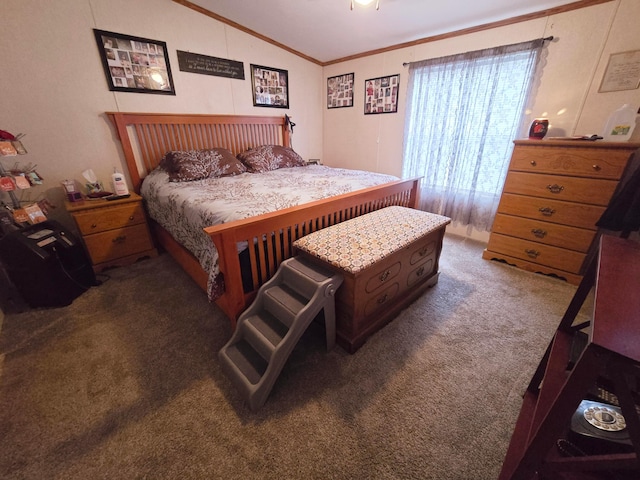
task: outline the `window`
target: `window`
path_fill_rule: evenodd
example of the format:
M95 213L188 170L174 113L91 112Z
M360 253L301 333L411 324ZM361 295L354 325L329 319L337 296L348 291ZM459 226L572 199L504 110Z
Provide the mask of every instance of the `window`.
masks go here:
M544 41L540 40L410 63L404 139L403 174L405 178L421 176L420 209L451 217L454 223L489 231L496 211L513 146L512 141L518 136L524 108L534 76L536 63Z

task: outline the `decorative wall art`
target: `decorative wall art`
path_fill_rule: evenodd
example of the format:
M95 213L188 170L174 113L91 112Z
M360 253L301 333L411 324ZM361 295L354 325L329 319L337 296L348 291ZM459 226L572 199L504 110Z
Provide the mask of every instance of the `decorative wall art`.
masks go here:
M243 62L236 61L194 53L185 51L177 50L178 62L180 71L223 77L245 80Z
M173 81L165 42L94 29L95 35L110 91L116 91L175 95Z
M253 106L280 108L289 108L288 72L284 70L250 64L253 95Z
M364 114L396 113L398 104L399 74L381 77L365 80L365 105Z
M640 87L640 50L629 51L611 54L603 77L599 91L600 93L627 90L633 90Z
M327 108L332 109L330 108L352 107L353 101L354 73L340 75L327 78Z

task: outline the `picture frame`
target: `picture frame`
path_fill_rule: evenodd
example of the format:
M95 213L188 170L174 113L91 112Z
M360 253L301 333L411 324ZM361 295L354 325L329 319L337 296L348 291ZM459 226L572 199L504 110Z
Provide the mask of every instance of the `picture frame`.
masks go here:
M107 31L94 29L94 33L108 85L110 91L175 95L175 90L168 55L168 50L165 42Z
M289 101L289 92L288 71L259 65L250 64L252 90L254 106L276 108L290 108Z
M354 103L354 73L340 75L327 78L327 109L337 108L353 107Z
M398 106L399 82L399 74L368 79L364 82L365 90L365 102L364 111L365 115L387 113L396 113Z

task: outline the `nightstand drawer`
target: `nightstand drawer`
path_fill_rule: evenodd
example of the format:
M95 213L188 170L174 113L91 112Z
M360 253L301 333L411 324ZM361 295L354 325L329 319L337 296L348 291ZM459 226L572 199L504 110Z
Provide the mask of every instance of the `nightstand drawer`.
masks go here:
M83 235L89 235L113 229L145 223L145 215L141 202L133 202L118 206L101 208L75 213L74 216L79 229Z
M153 249L153 246L151 241L146 223L137 225L108 231L83 237L94 265Z

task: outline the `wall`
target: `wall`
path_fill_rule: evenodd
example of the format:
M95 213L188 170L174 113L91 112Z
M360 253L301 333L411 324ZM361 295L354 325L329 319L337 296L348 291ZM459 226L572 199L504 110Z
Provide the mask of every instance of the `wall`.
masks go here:
M640 16L640 2L636 0L620 0L490 30L415 46L328 66L324 70L325 77L355 72L354 108L324 109L324 135L323 164L373 170L400 176L402 172L403 132L408 75L408 70L404 63L519 42L552 35L556 38L549 43L544 56L542 75L529 106L522 127L523 136L534 118L543 116L550 119L550 136L567 136L600 133L609 114L625 102L640 108L640 89L606 93L598 93L599 86L611 53L640 49L640 33L635 22ZM366 79L400 73L400 96L397 114L364 115L364 84ZM473 231L470 235L485 241L489 235L485 233ZM640 139L640 126L634 133L634 138ZM455 233L469 234L465 228Z
M280 116L287 112L298 125L293 138L294 146L304 158L321 158L322 144L322 68L301 58L169 0L56 0L3 0L2 25L0 37L2 107L0 111L0 129L15 133L27 133L23 142L29 153L15 158L23 164L38 164L37 171L45 180L45 186L22 191L22 200L34 200L46 196L59 205L64 196L59 182L67 177L84 182L81 172L90 167L107 186L114 166L125 169L116 135L104 111L176 112L269 115ZM174 96L109 91L93 32L94 28L163 41L167 44L176 92ZM251 63L289 70L290 109L253 107L249 67ZM245 81L183 72L178 68L176 49L244 62ZM63 221L70 221L61 207L51 214ZM3 164L9 168L15 160L5 157Z

